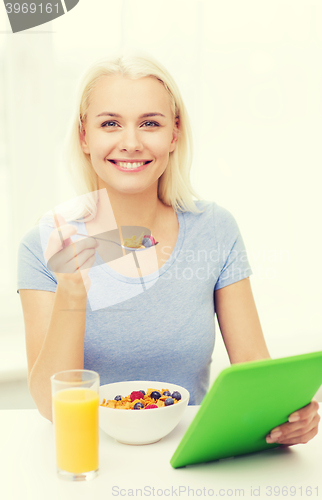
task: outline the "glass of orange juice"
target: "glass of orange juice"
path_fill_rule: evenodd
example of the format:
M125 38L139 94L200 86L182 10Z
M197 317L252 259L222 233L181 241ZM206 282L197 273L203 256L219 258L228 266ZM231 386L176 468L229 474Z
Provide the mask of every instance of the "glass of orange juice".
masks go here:
M98 373L90 370L68 370L54 374L51 378L52 399L53 407L53 420L55 431L57 470L58 476L64 479L76 481L93 479L98 473L99 467L98 451L99 439L99 387L100 381Z

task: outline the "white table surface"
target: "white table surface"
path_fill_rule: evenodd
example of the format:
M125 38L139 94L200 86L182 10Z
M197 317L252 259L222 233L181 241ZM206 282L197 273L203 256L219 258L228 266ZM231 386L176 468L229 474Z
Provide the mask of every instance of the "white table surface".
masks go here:
M298 445L283 449L279 448L235 458L176 469L172 468L169 461L181 438L197 410L198 406L191 406L187 408L181 423L168 435L156 444L141 446L130 446L118 443L100 430L100 469L99 476L88 482L69 482L59 479L56 474L53 424L39 414L37 410L0 410L0 500L71 500L86 499L105 500L111 498L157 498L163 497L178 498L215 497L252 499L256 498L322 498L322 431L306 445Z

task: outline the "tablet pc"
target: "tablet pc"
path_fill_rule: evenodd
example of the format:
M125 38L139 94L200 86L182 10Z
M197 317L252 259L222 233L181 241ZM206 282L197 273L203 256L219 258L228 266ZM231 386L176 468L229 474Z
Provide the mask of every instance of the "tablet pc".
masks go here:
M267 444L266 435L275 427L288 421L289 415L293 412L309 403L322 383L322 351L310 353L277 359L271 359L235 364L223 370L219 375L206 395L195 417L183 437L170 461L172 467L177 468L191 464L202 463L263 450L282 445L275 443Z

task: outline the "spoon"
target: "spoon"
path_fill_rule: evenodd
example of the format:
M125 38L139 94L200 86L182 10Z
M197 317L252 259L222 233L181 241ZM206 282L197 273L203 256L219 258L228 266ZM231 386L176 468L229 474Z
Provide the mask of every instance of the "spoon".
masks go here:
M99 240L113 243L120 247L129 251L135 252L138 251L143 251L152 247L138 248L133 248L126 246L123 245L112 240L104 239L106 238L101 238L94 236L85 235L81 233L77 233L77 235L83 236L87 238L90 237ZM55 224L56 222L56 227L58 230L63 247L65 247L65 244L62 235L59 222L55 211L53 209ZM157 242L151 246L155 246L159 243ZM49 226L53 228L55 227L50 224ZM147 228L142 228L145 229Z
M83 236L88 238L88 237L102 241L109 242L113 243L127 250L132 251L143 251L159 244L159 242L156 242L155 245L150 246L152 247L137 248L133 248L126 246L123 245L112 240L104 239L106 238L101 238L94 236L85 235L80 233L77 233L77 235Z

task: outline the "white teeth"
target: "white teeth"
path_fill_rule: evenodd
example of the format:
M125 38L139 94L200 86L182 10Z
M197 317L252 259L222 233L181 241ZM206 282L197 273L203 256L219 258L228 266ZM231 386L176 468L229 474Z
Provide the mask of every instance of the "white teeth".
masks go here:
M144 165L144 162L136 162L132 163L122 162L116 162L116 165L120 166L121 168L134 169Z

